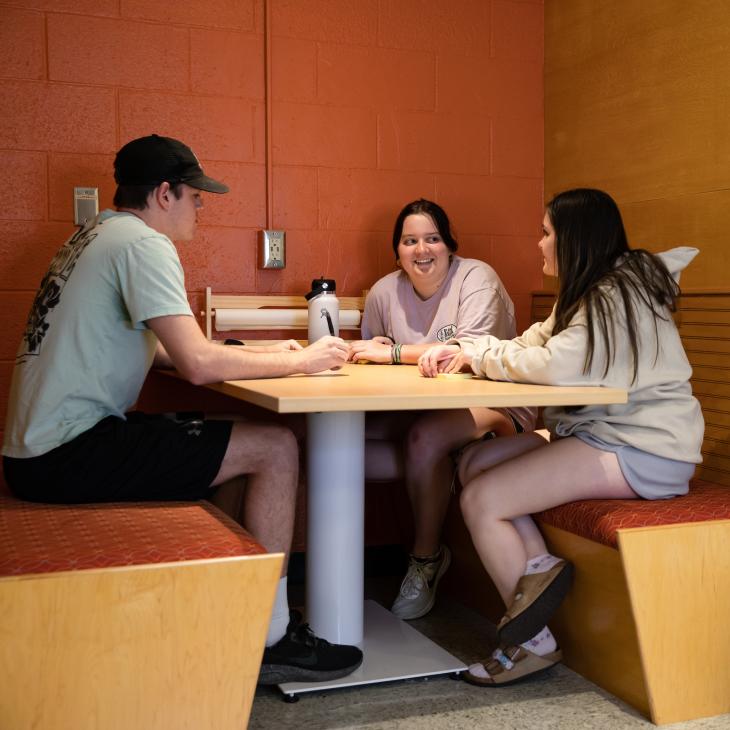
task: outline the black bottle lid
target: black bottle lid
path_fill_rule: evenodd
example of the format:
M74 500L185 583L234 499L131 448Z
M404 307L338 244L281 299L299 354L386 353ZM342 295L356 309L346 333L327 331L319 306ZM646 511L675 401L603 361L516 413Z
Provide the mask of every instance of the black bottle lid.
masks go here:
M312 289L309 293L305 294L305 299L309 300L321 294L326 292L335 294L336 290L336 282L332 279L319 278L312 281Z

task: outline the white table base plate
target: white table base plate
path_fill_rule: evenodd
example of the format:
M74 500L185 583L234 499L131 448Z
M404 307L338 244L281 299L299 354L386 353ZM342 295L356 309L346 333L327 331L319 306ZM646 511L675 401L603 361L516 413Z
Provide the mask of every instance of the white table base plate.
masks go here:
M340 679L324 682L293 682L279 685L280 690L290 698L302 693L444 674L456 674L468 668L462 662L374 601L369 600L364 602L364 638L361 646L364 656L362 665L353 673Z

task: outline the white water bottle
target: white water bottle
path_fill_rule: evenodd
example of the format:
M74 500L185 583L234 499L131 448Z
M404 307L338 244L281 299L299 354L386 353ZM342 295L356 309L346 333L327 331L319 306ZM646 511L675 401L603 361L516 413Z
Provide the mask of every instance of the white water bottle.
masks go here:
M336 295L336 282L331 279L320 278L312 281L312 290L304 296L308 302L308 339L309 345L326 335L339 336L339 302Z

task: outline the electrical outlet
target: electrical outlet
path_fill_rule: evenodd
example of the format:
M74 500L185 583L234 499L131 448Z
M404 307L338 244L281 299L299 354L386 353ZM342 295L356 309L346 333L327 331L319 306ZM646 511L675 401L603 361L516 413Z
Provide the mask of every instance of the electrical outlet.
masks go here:
M261 230L259 233L259 268L280 269L285 267L285 232L280 230Z
M93 219L98 213L98 188L80 187L74 187L74 223L78 226L83 226L87 220Z

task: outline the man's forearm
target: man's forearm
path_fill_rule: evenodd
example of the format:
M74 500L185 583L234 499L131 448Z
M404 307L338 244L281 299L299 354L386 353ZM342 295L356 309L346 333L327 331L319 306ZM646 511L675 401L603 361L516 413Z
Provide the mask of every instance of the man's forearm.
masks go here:
M276 352L257 352L239 347L220 347L212 344L207 348L200 352L189 362L178 368L187 379L196 384L200 385L227 380L238 380L280 377L303 371L301 360L294 351Z
M161 344L154 362L164 368L166 363L175 368L184 378L195 384L201 385L219 381L280 377L296 373L310 373L322 371L343 364L347 359L349 352L348 345L340 338L326 337L304 350L286 350L278 352L253 352L244 347L226 347L206 340L194 319L183 315L172 315L149 319L148 325L157 336Z

